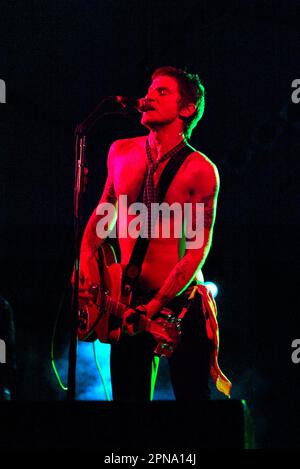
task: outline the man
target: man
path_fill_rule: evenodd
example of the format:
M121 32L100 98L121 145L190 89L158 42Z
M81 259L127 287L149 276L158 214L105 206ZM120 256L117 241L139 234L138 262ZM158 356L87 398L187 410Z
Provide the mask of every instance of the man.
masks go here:
M128 206L136 201L149 171L151 160L154 165L154 185L157 190L159 179L170 158L176 158L177 148L188 145L187 141L204 111L204 88L197 76L173 67L161 67L152 74L152 82L147 92L141 122L150 132L147 136L114 141L108 155L108 175L100 202L114 204L115 216L110 228L116 223L120 232L123 223L129 224L135 215L128 215L125 221L118 218L118 199L126 194ZM147 299L136 308L151 319L166 305L178 314L187 299L186 290L204 264L211 244L219 185L219 179L216 166L203 154L189 146L190 152L179 169L168 189L164 201L169 204L178 203L183 208L185 203L191 204L193 228L197 225L197 215L196 204L204 204L204 226L202 240L196 248L183 232L183 221L181 238L174 235L175 216L171 217L172 229L168 238L162 236L154 237L150 240L134 294ZM111 346L111 374L114 399L130 401L148 400L152 397L158 364L157 357L153 356L155 341L148 332L136 333L136 325L133 321L137 310L129 307L123 317L123 331L119 343ZM182 341L169 361L171 377L176 400L205 399L209 397L208 381L211 344L206 335L205 321L201 306L201 300L198 294L182 323ZM80 270L80 293L88 291L98 270L97 251L105 237L100 238L95 231L100 218L94 210L85 230L81 247ZM136 239L129 235L119 238L121 262L125 269L129 261Z

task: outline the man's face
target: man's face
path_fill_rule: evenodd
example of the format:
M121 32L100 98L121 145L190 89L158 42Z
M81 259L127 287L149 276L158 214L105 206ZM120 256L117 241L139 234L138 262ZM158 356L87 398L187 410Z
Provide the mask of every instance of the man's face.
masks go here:
M150 109L144 112L142 116L141 123L148 128L153 128L169 124L175 120L180 118L179 116L180 102L181 97L176 79L168 76L158 76L152 82L145 97L147 101L147 105Z

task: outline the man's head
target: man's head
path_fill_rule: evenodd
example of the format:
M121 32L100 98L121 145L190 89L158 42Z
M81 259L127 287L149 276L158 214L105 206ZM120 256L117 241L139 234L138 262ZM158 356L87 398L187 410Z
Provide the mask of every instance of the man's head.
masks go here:
M145 114L141 120L144 125L149 126L162 123L164 118L167 124L168 120L172 121L176 113L183 124L183 130L185 137L189 138L193 130L203 115L205 104L205 89L198 76L177 68L169 66L157 68L152 75L152 83L146 96L151 106L153 104L154 111ZM158 114L155 121L155 112Z

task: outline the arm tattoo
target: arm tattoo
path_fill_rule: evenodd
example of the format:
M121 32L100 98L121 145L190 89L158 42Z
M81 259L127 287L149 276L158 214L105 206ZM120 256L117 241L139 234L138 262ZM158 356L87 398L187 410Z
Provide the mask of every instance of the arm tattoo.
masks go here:
M215 211L214 208L214 198L215 194L213 193L208 196L203 198L201 202L204 203L204 225L205 229L210 229L213 223Z
M198 266L199 265L195 266L190 257L184 256L178 263L174 268L166 280L163 286L157 293L154 298L154 299L165 305L171 301L186 285L190 280L194 274Z
M207 246L210 245L206 242L197 255L193 253L189 255L187 254L178 262L167 278L165 282L154 298L162 304L165 305L169 303L190 281L194 276L200 265L201 266L207 254ZM204 228L211 231L215 216L215 200L216 195L215 191L200 200L204 205Z

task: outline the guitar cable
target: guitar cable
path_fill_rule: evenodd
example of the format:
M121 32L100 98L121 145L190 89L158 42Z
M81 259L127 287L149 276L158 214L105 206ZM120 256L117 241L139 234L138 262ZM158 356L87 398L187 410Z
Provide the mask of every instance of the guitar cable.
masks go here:
M51 340L50 354L51 364L52 368L58 383L60 387L63 391L67 391L68 387L64 385L61 379L55 363L54 352L55 340L58 321L61 315L61 313L63 305L65 298L65 294L66 290L64 290L59 304L53 328Z
M63 306L65 300L66 288L62 294L55 320L52 333L50 351L50 355L51 365L56 378L59 385L62 390L66 392L69 388L65 385L64 385L61 378L55 362L55 355L54 351L55 345L55 340L58 322L62 312ZM93 342L93 352L95 364L103 386L107 402L111 400L109 394L105 381L98 359L96 351L96 342Z

